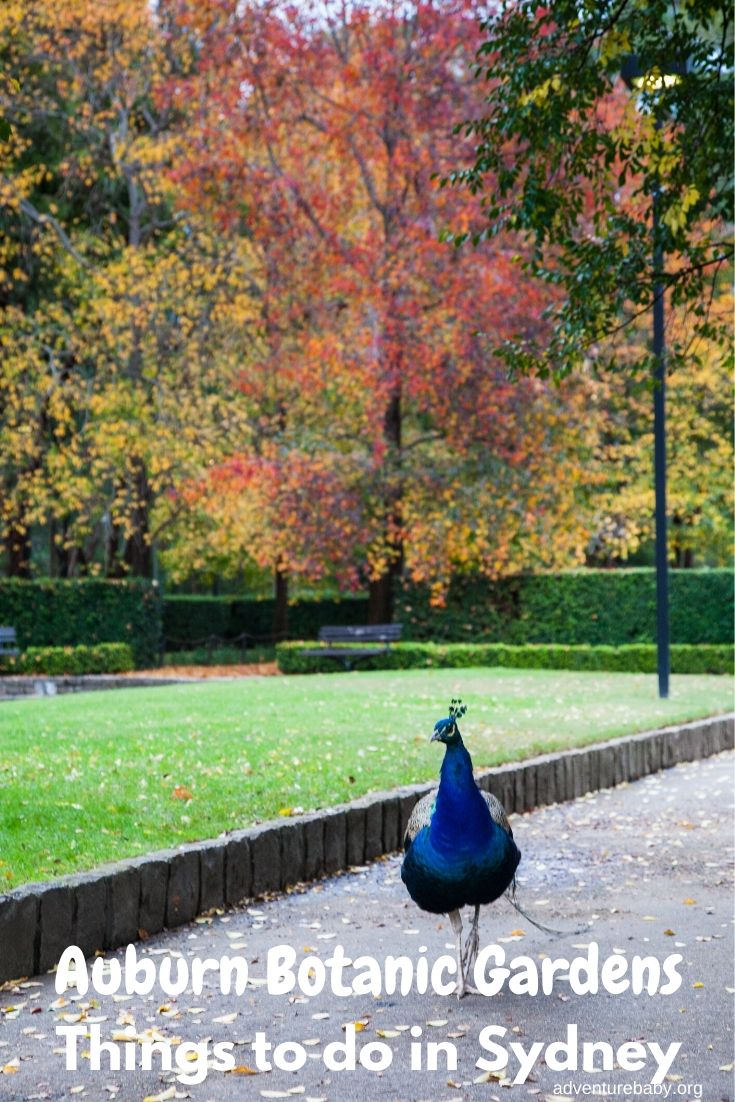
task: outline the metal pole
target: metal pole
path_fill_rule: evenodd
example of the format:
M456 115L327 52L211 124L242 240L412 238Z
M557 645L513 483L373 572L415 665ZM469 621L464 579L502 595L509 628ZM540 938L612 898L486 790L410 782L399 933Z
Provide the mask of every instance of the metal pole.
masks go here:
M668 574L666 493L666 444L665 399L666 372L665 359L663 252L660 239L659 224L660 190L658 185L653 193L652 215L653 233L653 344L654 366L654 459L657 638L657 659L659 698L668 698L669 692L670 657L669 640Z

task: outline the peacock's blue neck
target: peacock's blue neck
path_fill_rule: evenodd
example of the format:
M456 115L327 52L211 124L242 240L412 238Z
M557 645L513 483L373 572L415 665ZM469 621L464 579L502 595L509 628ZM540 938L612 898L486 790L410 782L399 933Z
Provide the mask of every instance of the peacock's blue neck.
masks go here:
M438 849L450 848L456 851L458 844L458 823L462 828L458 845L469 850L486 845L493 831L493 823L485 802L474 780L471 758L458 734L447 746L440 772L440 781L434 813L431 820L430 831L432 844Z

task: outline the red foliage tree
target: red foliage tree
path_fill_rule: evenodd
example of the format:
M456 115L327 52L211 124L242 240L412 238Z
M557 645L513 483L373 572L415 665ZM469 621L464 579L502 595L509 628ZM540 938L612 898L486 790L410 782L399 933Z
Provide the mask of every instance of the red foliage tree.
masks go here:
M372 621L390 619L395 577L402 572L433 585L439 597L453 570L474 567L490 575L535 564L556 565L580 553L584 528L574 506L585 430L579 383L561 392L531 378L511 383L492 351L509 335L538 335L543 324L537 285L524 282L516 257L519 245L510 239L459 252L441 240L441 231L482 226L480 201L436 181L458 162L454 126L478 110L472 63L477 42L477 7L471 0L299 4L199 0L179 6L178 18L190 31L200 59L195 77L173 91L194 112L187 159L176 175L185 201L208 207L221 226L252 240L254 292L260 302L262 349L244 365L240 400L253 403L253 433L245 447L258 463L233 459L224 478L245 506L250 491L258 501L265 476L274 480L270 501L283 504L263 518L260 546L282 572L293 570L315 576L328 567L356 585L355 565L370 585ZM331 509L323 525L304 525L312 543L304 556L304 541L283 531L295 519L290 496L294 469L302 474L302 501L311 486L314 516L326 500L350 506Z

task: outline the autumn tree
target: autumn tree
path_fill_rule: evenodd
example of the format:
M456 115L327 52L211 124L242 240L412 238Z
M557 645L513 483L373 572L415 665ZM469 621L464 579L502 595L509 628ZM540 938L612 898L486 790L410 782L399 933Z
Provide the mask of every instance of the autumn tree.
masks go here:
M677 5L665 0L644 4L615 0L581 6L573 0L518 0L493 8L485 19L476 72L485 102L480 111L468 114L460 133L476 144L469 162L459 138L451 180L482 196L485 226L471 236L477 241L516 231L532 244L523 264L529 274L560 293L549 305L550 339L532 340L517 331L500 352L513 369L566 373L592 355L614 363L616 346L606 339L650 307L659 285L675 311L685 308L698 337L728 348L731 330L707 308L732 260L733 57L733 11L725 0ZM688 339L670 342L669 359L684 365ZM623 87L621 73L638 74L638 89L633 96ZM659 212L655 243L652 239L651 209L655 194ZM455 240L466 240L466 229L457 226ZM654 254L665 257L663 266L653 263Z
M667 379L669 435L668 464L670 526L668 543L670 563L681 568L706 565L729 565L732 560L733 532L732 497L733 441L732 406L732 365L729 350L724 350L713 340L691 344L692 336L684 315L670 319L671 337L691 345L687 364L676 364ZM592 498L595 511L590 545L593 561L606 564L623 561L653 540L654 528L653 504L650 486L652 431L650 412L650 386L638 376L636 365L645 354L645 335L640 322L628 331L627 347L618 352L626 370L600 373L595 395L605 418L600 420L600 436L593 465L599 476ZM725 322L732 316L732 295L728 291L716 297L711 307L715 320Z
M225 470L240 472L235 479L214 473L204 494L229 486L242 542L268 548L275 566L314 575L343 561L345 547L370 588L372 621L390 619L394 582L401 573L432 583L439 598L453 570L477 568L490 575L536 565L552 566L577 560L586 539L578 486L588 435L583 383L556 390L533 378L512 384L492 348L506 335L519 330L538 338L543 331L542 299L516 263L520 244L510 236L471 252L458 252L439 239L443 228L459 223L470 231L481 226L480 201L437 185L457 154L452 128L479 106L471 65L477 43L476 9L466 1L280 7L271 3L206 2L179 6L179 21L199 44L199 66L192 80L172 82L173 103L197 104L199 115L191 121L189 158L174 173L185 204L208 208L221 224L249 235L257 259L263 358L245 367L235 401L252 404L254 431L250 452L232 458ZM326 500L344 503L313 530L312 555L303 555L288 486L292 462L319 475L301 482L302 508L317 517ZM275 512L261 508L263 472L274 481L268 498Z
M0 379L0 440L2 444L2 517L9 573L29 574L31 525L51 524L56 571L70 575L90 569L151 576L153 540L169 525L174 508L169 490L213 458L229 414L217 395L225 394L233 354L248 314L248 264L239 244L220 241L194 215L175 212L170 183L163 170L175 156L176 140L171 110L157 94L164 82L185 69L192 46L185 37L167 35L164 4L154 14L144 0L101 5L85 0L58 5L40 0L32 5L8 4L0 12L0 50L6 69L0 92L0 215L3 227L0 275L0 331L5 357Z

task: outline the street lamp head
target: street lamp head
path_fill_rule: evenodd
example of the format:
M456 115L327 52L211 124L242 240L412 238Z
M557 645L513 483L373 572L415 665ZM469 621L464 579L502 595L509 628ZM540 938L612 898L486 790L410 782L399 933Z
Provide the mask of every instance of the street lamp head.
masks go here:
M657 65L646 67L639 56L634 53L623 58L620 69L620 75L629 89L644 92L653 92L672 87L681 81L687 70L686 61L669 59L664 69Z

